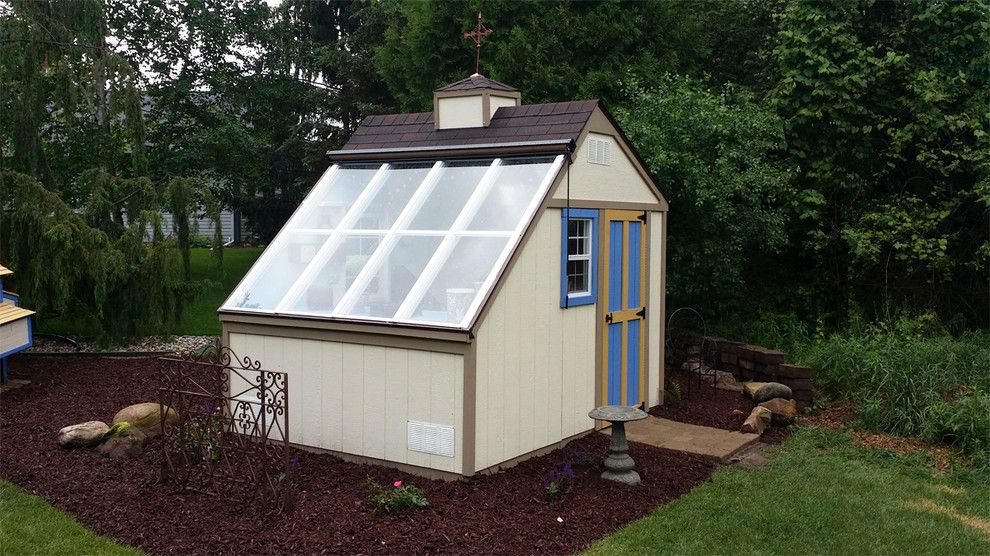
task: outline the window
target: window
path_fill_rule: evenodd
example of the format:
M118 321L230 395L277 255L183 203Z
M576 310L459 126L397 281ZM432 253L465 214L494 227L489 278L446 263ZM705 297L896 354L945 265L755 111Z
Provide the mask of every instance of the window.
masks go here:
M597 290L596 270L597 264L597 251L598 211L585 209L562 209L561 308L595 303Z

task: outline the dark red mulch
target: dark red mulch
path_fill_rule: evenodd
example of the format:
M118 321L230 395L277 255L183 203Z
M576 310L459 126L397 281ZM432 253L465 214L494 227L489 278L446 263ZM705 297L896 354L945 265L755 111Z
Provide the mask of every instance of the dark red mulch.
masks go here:
M114 463L89 450L62 451L55 442L56 431L62 426L93 419L109 420L124 405L155 399L157 361L145 359L21 358L12 360L12 376L32 379L32 385L3 395L0 416L0 475L71 513L93 531L154 553L573 553L662 504L678 498L709 477L717 465L707 458L634 444L630 447L645 484L635 489L599 479L596 469L578 467L575 492L561 501L547 502L541 484L548 471L565 457L561 451L527 461L502 473L456 482L431 481L381 467L347 463L329 455L303 452L294 478L300 489L294 511L287 515L268 515L256 508L194 493L177 493L169 487L157 486L159 454L154 448L135 461ZM401 479L424 489L431 504L427 509L384 516L370 504L365 482L369 476L382 483ZM608 438L593 434L568 444L565 453L603 457Z
M672 381L676 381L680 386L682 399L679 403L658 406L650 410L651 415L675 421L727 430L738 431L755 405L752 400L737 392L713 389L710 384L693 381L689 387L688 380L689 372L667 369L665 374L666 390L670 391ZM790 429L771 427L761 436L760 441L770 444L778 444L790 435ZM733 410L740 410L742 414L733 415Z

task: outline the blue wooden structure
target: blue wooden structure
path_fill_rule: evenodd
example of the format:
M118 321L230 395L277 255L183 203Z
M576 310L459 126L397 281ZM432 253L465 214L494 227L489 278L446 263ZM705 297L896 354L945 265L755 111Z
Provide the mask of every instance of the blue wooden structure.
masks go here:
M8 380L8 357L33 345L32 318L34 312L20 307L19 297L15 294L4 289L2 280L14 273L9 269L0 264L0 383L6 384Z

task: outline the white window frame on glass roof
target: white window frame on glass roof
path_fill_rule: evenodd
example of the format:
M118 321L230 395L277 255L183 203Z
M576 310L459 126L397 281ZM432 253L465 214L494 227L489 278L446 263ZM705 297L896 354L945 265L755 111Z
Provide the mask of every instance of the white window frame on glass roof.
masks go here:
M493 158L447 230L414 229L410 227L447 169L456 168L442 160L435 161L413 191L405 205L387 229L360 229L359 221L392 173L401 180L402 164L381 164L333 228L299 228L319 207L319 202L331 193L338 177L342 178L349 167L334 165L327 171L224 304L223 310L271 315L314 317L332 320L391 323L465 329L470 326L491 291L561 168L565 157L558 155L551 160L545 155L512 159L517 164L530 166L547 165L539 182L511 230L471 230L471 225L482 209L507 167L505 158ZM416 316L416 312L461 240L470 237L505 238L505 243L485 277L476 288L465 288L463 294L474 295L458 322ZM354 313L355 306L388 262L393 250L403 237L424 236L438 238L439 242L407 292L396 299L397 307L391 318ZM328 311L311 311L294 308L309 288L317 284L317 279L346 240L357 237L378 238L378 244L350 283L343 285L343 292ZM290 237L309 234L327 236L297 276L286 275L292 282L272 308L242 307L235 302L261 287L280 253L297 245ZM374 168L373 164L362 169L370 173ZM521 162L527 158L535 160L530 165ZM425 160L422 169L432 161ZM461 305L454 314L460 314Z

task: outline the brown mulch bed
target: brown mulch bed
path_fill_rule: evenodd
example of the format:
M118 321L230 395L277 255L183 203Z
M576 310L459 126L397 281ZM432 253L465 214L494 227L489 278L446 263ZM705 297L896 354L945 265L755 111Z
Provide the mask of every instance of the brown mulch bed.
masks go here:
M857 427L858 417L856 406L848 403L839 403L822 408L810 415L801 417L798 422L804 426L815 426L835 430L848 429L851 438L856 445L861 447L888 451L900 454L919 452L927 453L931 456L937 472L943 472L950 468L953 462L954 455L952 448L943 442L933 443L920 438L905 437L873 432Z
M547 501L542 484L548 472L568 455L598 460L604 455L608 438L593 433L547 456L531 459L501 473L454 482L432 481L385 468L344 462L330 455L303 452L293 478L299 489L294 510L286 515L269 514L256 507L158 485L160 453L154 440L142 457L126 462L114 462L88 450L63 451L54 442L58 428L91 419L109 420L122 406L156 399L156 360L148 359L70 358L24 358L12 360L12 376L31 379L31 385L2 394L0 418L0 476L68 511L91 530L153 553L571 553L663 504L679 497L708 479L718 464L707 458L632 443L630 450L644 481L637 489L601 480L594 466L578 466L575 492L557 501ZM429 508L387 515L372 506L366 481L369 477L383 483L399 480L421 487L429 498Z
M755 405L752 400L740 393L726 390L715 390L710 384L691 382L689 391L688 372L668 369L665 374L666 390L670 390L673 381L679 384L683 398L679 403L659 406L650 410L651 415L675 421L727 430L738 431ZM776 444L781 442L790 435L790 429L771 427L759 438L763 443ZM738 410L743 414L733 414L733 410Z

